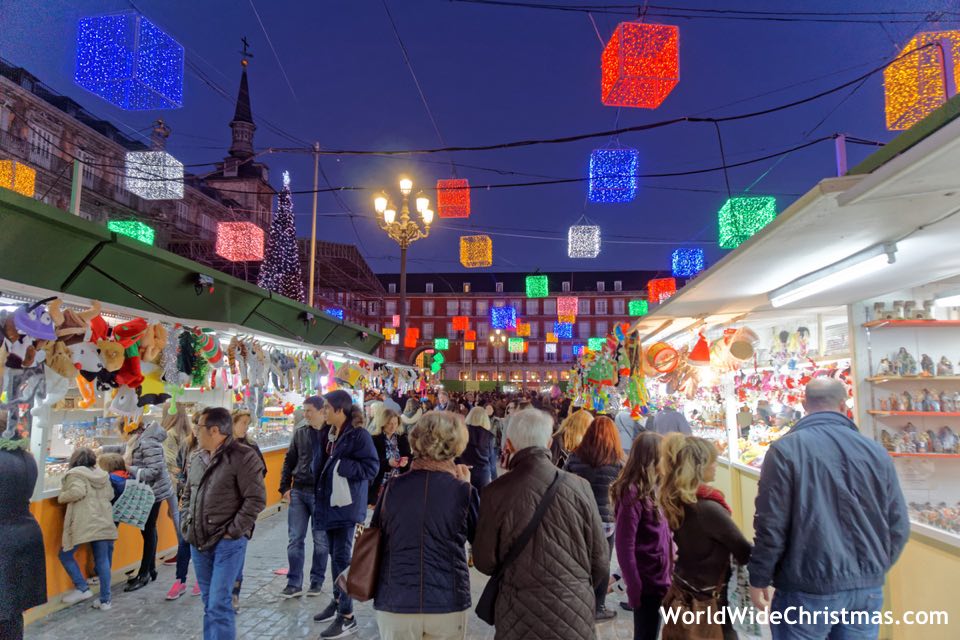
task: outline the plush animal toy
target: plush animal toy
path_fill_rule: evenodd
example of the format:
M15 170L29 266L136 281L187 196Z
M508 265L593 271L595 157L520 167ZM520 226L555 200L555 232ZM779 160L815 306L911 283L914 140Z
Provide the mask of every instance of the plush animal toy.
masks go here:
M158 365L148 362L143 362L141 366L143 375L143 380L139 390L139 397L138 406L142 407L149 405L161 405L171 398L171 394L167 393L165 385L162 379L163 370Z
M124 363L125 357L124 353L125 349L119 342L112 340L101 340L97 342L97 346L104 369L109 372L116 372L120 370Z
M61 376L69 380L76 374L76 369L74 366L70 351L64 342L59 340L55 341L48 341L44 347L45 355L44 363L46 367L52 369Z
M45 407L51 407L66 397L70 384L70 377L65 377L48 364L44 368L45 390L45 396L40 404ZM69 373L72 367L68 371L68 376L73 374Z
M140 340L140 357L143 362L147 362L156 363L167 341L167 330L162 324L158 323L147 327Z
M109 407L109 411L120 415L133 417L140 415L141 411L138 405L138 401L136 393L133 389L122 384L118 389L115 396Z
M58 339L62 340L69 346L90 339L90 322L95 318L100 316L101 306L99 302L94 301L90 309L83 311L76 311L72 309L66 309L61 312L59 304L55 305L52 316L57 328L56 332ZM62 315L62 322L56 319Z
M91 408L96 403L96 396L95 387L92 381L88 380L82 375L77 375L75 379L81 398L78 402L78 406L83 409Z

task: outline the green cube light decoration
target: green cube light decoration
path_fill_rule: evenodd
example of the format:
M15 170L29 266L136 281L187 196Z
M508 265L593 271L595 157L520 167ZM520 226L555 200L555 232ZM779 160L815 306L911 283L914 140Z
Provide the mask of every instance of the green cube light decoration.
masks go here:
M761 196L757 197L736 197L728 199L718 213L719 223L719 247L725 249L734 249L761 230L767 225L774 220L777 214L775 198L770 196Z
M434 356L433 357L433 362L436 363L442 363L446 360L441 352L435 352Z
M548 276L544 275L528 275L526 278L526 298L544 298L548 296L549 290Z
M592 351L601 351L607 339L600 337L590 337L588 340L588 348Z
M524 349L524 339L519 337L509 337L508 340L508 353L523 353Z
M647 315L649 309L648 300L636 299L634 300L630 300L628 304L628 312L630 317L638 317Z
M434 349L440 351L449 349L449 338L434 338Z
M442 367L442 363L438 363L436 362L431 365L431 372L435 374L439 373L441 371Z
M155 238L155 230L151 227L141 222L133 220L110 220L107 225L108 229L115 233L129 237L149 245L153 245Z

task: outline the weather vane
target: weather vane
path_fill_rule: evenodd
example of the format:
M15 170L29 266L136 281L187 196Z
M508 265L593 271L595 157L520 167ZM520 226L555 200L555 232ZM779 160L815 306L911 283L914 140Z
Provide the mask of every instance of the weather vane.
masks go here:
M253 54L249 52L249 43L245 35L241 39L243 46L243 50L240 52L243 57L240 63L244 66L248 66L248 59L253 57Z

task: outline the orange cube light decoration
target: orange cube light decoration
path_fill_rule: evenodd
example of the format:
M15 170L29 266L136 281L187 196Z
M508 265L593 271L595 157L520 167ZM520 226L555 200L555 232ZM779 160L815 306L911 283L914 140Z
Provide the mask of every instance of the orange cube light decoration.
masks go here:
M516 330L517 336L526 337L530 337L531 333L531 327L530 323L518 322Z
M215 249L215 253L231 262L262 261L264 257L264 250L265 238L263 229L255 224L248 222L218 222Z
M900 53L900 58L886 67L884 71L884 84L886 125L889 130L904 130L910 128L946 102L948 83L944 73L952 75L953 87L960 87L960 31L920 32L911 39Z
M0 187L8 189L27 197L33 197L35 193L36 174L36 170L20 162L12 160L0 160Z
M467 351L471 351L475 350L475 342L471 341L464 343L464 350Z
M679 30L678 26L633 22L625 22L619 24L604 49L601 59L601 96L603 104L609 106L655 109L661 104L679 82Z
M469 318L466 316L454 316L452 320L452 327L454 331L466 331L469 327Z
M676 279L672 278L661 278L648 281L648 298L650 302L659 304L673 296L676 292Z
M460 261L463 266L469 268L477 268L488 267L492 265L492 241L490 237L485 235L476 235L472 236L460 236Z
M470 188L468 179L439 179L437 183L437 210L439 218L468 218L470 214Z
M467 342L475 342L477 338L477 334L475 330L469 330L469 329L464 332L464 340Z

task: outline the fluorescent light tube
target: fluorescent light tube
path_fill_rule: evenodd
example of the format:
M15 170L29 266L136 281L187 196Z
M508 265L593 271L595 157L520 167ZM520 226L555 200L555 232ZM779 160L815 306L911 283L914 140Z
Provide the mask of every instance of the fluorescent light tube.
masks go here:
M775 290L769 294L770 303L774 307L780 307L848 283L873 273L895 262L896 244L890 243L875 246L851 256L829 266L801 277L786 285Z
M954 290L934 297L934 305L940 307L960 307L960 292Z

